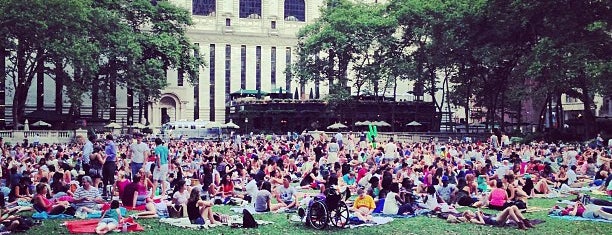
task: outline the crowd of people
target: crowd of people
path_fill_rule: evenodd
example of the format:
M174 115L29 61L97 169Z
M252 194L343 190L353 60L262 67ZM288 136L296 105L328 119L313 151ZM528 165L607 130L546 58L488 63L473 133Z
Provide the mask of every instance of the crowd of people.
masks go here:
M486 216L478 210L465 212L460 216L449 217L449 222L465 222L481 224L499 224L511 220L524 230L534 226L520 212L529 207L529 198L563 192L572 193L582 186L597 186L612 194L610 167L612 140L605 146L602 140L593 145L571 145L540 143L523 144L511 143L507 135L494 135L482 142L459 141L405 143L389 139L376 143L370 142L363 133L337 133L329 136L325 134L309 134L286 136L268 135L243 136L237 135L226 141L205 141L167 140L136 134L130 139L115 140L114 135L79 137L73 144L2 144L1 166L2 186L0 193L2 208L11 208L31 204L34 210L51 214L67 214L82 218L91 213L101 213L107 218L99 225L98 233L104 233L113 230L121 216L113 211L120 205L129 208L140 207L142 211L132 216L136 218L157 218L165 206L169 204L169 213L190 218L191 223L217 226L225 216L213 211L214 204L251 204L257 212L276 212L299 209L305 205L304 200L314 192L335 189L351 207L352 213L365 223L371 221L374 213L403 215L419 213L423 211L444 212L456 207L467 206L478 208L486 207L500 211L499 217ZM589 215L612 220L608 211L597 209ZM104 203L110 203L112 208L100 208ZM7 228L15 225L5 218Z

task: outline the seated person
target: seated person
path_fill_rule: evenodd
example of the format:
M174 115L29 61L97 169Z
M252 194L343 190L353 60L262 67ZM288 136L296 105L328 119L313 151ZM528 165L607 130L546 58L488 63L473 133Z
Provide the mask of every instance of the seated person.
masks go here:
M357 194L358 192L358 196L355 200L351 209L360 220L365 222L369 222L373 220L372 214L376 206L374 202L374 199L369 195L362 189L358 189Z
M130 180L126 178L125 173L125 171L119 171L118 174L118 179L115 183L115 188L114 192L117 192L116 196L119 196L120 199L122 196L126 186L132 182Z
M127 207L134 207L147 204L148 198L148 192L146 186L144 185L145 179L140 176L135 176L134 181L126 185L120 197L124 206Z
M396 215L412 214L413 212L411 205L404 202L403 198L399 194L399 183L392 183L390 187L390 192L387 193L384 204L383 209L383 214Z
M231 198L235 196L234 188L234 184L229 174L226 174L224 178L221 181L221 195L223 199L223 203L226 204L231 200Z
M422 197L423 199L423 203L419 203L419 207L427 209L433 211L441 209L441 204L437 202L441 200L436 192L435 186L431 185L427 187L427 194Z
M74 215L75 211L74 208L70 207L69 202L65 201L60 201L54 202L50 200L46 197L48 189L46 184L40 182L36 187L36 194L33 200L33 206L39 210L43 210L49 214L49 215L66 214Z
M174 191L172 195L172 203L174 207L177 211L181 211L180 207L182 207L183 217L187 216L186 215L186 209L185 209L187 202L189 198L189 191L187 188L186 181L182 180L180 180L175 186Z
M24 177L19 178L19 183L12 186L10 192L8 196L8 201L9 203L17 201L29 201L32 199L32 195L29 191L29 186L30 186L32 182L31 182L30 178L24 176Z
M99 211L99 207L98 204L104 203L104 202L99 191L96 187L92 186L93 180L88 176L84 176L82 179L82 186L77 189L74 193L74 204L78 212L79 211L83 211L89 213Z
M121 213L119 207L119 201L115 200L113 200L110 205L110 209L104 211L101 218L102 218L98 223L97 227L96 228L96 233L99 234L105 234L114 230L118 227L118 223L120 222L122 218Z
M523 216L519 209L515 206L511 206L503 210L499 215L495 216L486 216L479 210L475 213L468 210L463 212L461 216L457 217L450 215L447 219L448 222L455 223L464 222L477 224L496 225L496 226L505 225L507 221L512 220L518 225L519 229L526 230L529 228L534 228L530 221Z
M287 209L293 208L296 206L297 198L297 193L296 189L292 186L290 185L291 179L290 175L286 175L283 180L283 185L279 187L277 187L276 200L280 203L278 204L282 204L282 207L289 208Z
M266 212L275 211L283 207L283 204L272 204L271 201L271 186L270 182L266 181L265 180L262 184L261 189L259 190L255 199L254 207L256 212Z
M536 179L537 183L534 185L534 189L533 189L535 194L543 194L545 195L550 193L551 192L549 188L548 183L549 182L544 176L544 174L541 175L539 180ZM537 174L535 174L531 176L537 176Z
M441 179L442 185L437 185L436 187L436 191L439 197L445 202L450 205L454 203L457 190L456 186L452 184L449 184L449 177L445 175L441 177Z
M244 190L242 190L246 192L242 195L242 198L250 203L254 202L254 200L253 200L257 195L258 189L259 187L257 182L251 174L248 174L249 178L248 183L244 186Z
M200 192L197 190L191 190L191 192L186 205L188 217L192 224L198 224L202 225L206 224L205 218L209 220L209 226L213 226L220 225L221 222L215 220L214 215L212 211L213 203L209 201L204 201L200 199Z
M503 188L503 184L501 180L497 180L496 187L491 192L488 197L488 207L491 209L497 210L501 210L505 209L508 205L509 200L507 191Z

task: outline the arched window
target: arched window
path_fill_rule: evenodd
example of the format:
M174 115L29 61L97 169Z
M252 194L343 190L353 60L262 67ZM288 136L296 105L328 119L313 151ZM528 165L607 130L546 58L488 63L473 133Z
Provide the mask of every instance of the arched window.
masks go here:
M239 17L242 18L251 18L256 19L261 18L262 13L262 5L261 0L240 0L239 5Z
M195 15L201 15L205 16L214 15L216 10L216 0L192 0L192 14Z
M284 19L287 21L300 21L304 22L305 20L305 0L285 0L284 5Z

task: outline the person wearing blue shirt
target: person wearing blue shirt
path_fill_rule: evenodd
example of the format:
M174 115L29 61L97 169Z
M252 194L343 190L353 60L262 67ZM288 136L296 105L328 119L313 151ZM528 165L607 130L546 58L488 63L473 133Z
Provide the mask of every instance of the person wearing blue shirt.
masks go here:
M164 197L166 192L166 184L162 182L167 178L168 170L169 154L169 150L167 146L165 146L160 138L155 138L156 148L154 149L154 153L156 156L155 169L153 173L153 182L154 184L152 188L157 189L158 182L161 185L161 196Z
M348 185L350 186L351 185L355 185L356 181L356 180L355 176L353 172L351 172L349 173L344 175L343 178L344 182Z
M116 162L117 149L113 140L113 136L109 134L106 137L106 143L105 150L106 160L103 166L102 179L103 177L103 196L111 196L107 190L107 185L114 185L114 178L117 167ZM98 186L93 186L96 187Z

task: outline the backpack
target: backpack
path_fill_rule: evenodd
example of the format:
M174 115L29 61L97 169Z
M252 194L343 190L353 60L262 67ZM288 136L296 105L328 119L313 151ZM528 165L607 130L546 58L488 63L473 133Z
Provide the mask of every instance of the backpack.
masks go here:
M258 224L255 220L253 216L247 209L243 209L243 228L257 228L258 226Z

